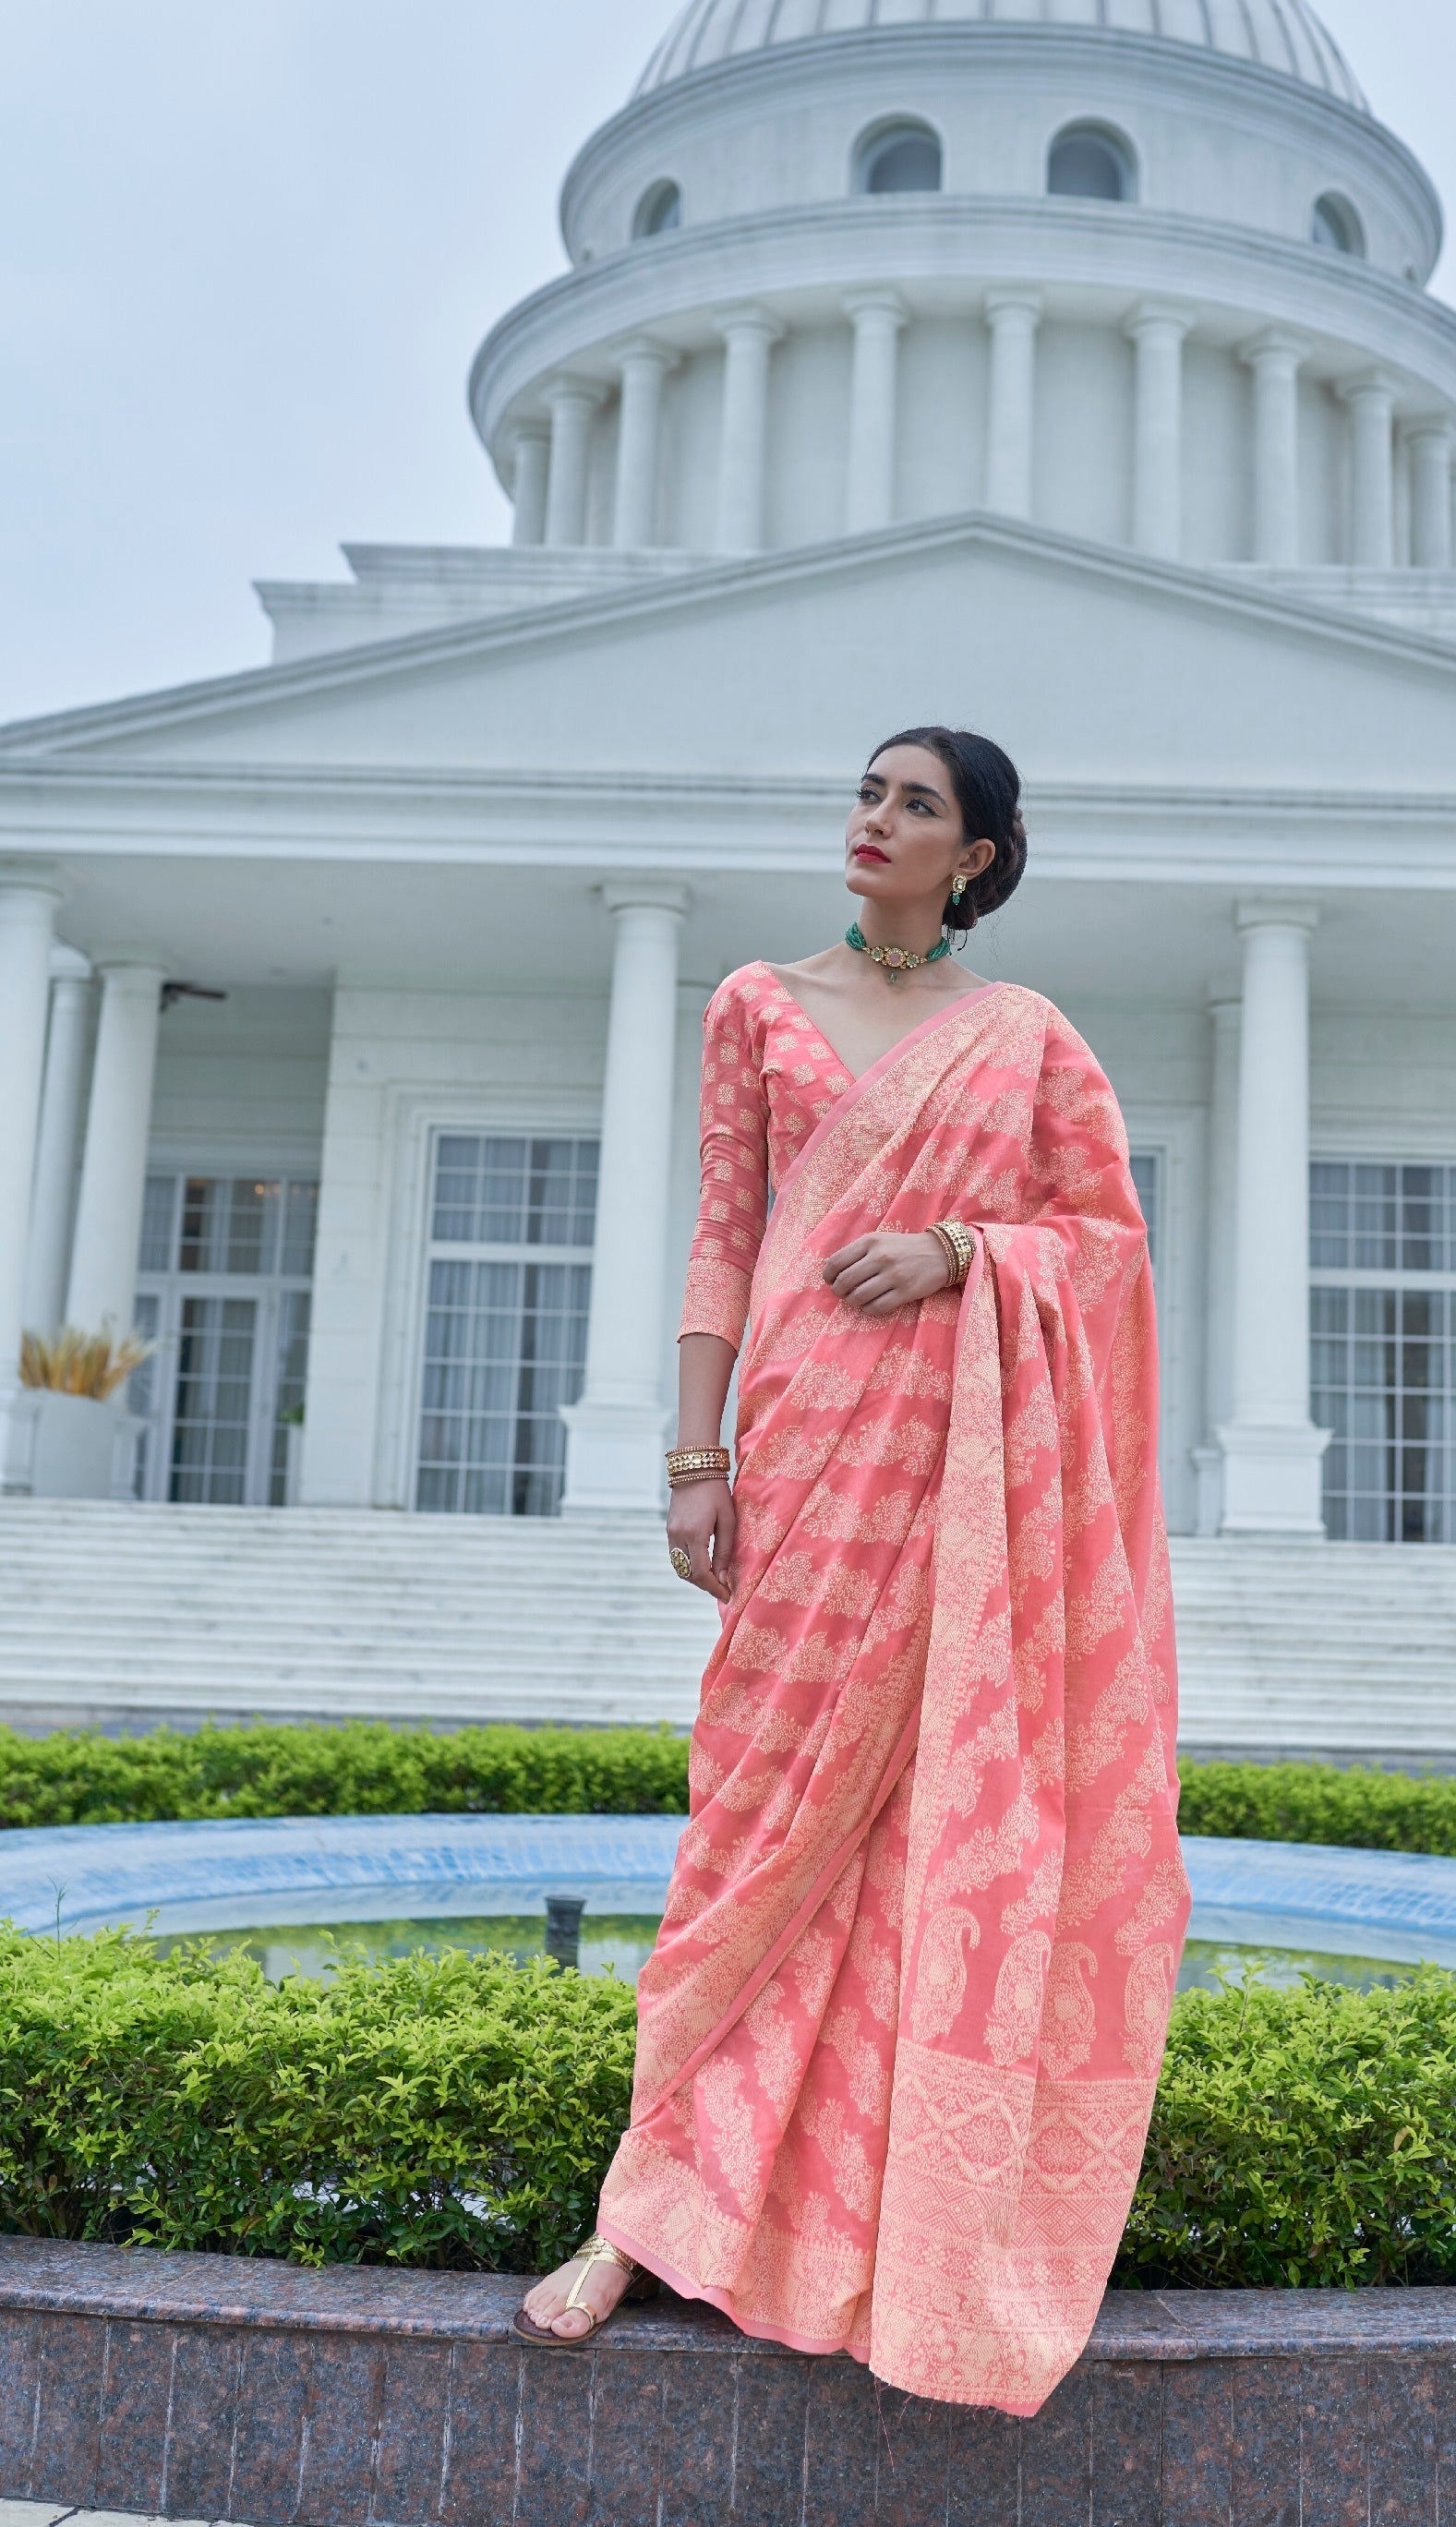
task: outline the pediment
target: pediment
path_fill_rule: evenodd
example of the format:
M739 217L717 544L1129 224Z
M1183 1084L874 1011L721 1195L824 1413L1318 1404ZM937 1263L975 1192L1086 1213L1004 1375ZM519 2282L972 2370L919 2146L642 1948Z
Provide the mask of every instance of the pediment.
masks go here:
M1233 579L1158 562L976 515L723 566L645 590L431 632L0 731L0 770L36 772L40 763L234 772L542 769L689 777L787 773L842 780L873 741L905 723L942 719L994 733L1038 781L1158 785L1439 791L1456 787L1456 647L1239 586Z

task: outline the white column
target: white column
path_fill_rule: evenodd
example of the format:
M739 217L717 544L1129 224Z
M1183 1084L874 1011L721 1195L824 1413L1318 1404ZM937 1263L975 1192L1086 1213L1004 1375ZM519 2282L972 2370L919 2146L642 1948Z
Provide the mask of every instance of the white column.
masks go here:
M563 1514L591 1515L625 1510L658 1514L664 1493L663 1449L667 1416L661 1378L673 1108L679 938L689 893L672 882L620 880L602 889L615 933L601 1116L600 1164L585 1380L581 1402L562 1413L569 1431Z
M1182 549L1183 463L1183 344L1191 321L1180 309L1148 301L1135 310L1126 327L1135 348L1132 542L1137 550L1163 558L1177 559Z
M895 289L883 288L854 293L843 302L854 328L846 501L846 531L852 535L881 529L891 524L894 513L898 383L898 338L908 312Z
M1224 1454L1223 1532L1322 1533L1321 1463L1328 1438L1309 1418L1309 938L1320 917L1313 904L1258 898L1239 907L1236 921L1244 951L1238 1097L1231 1418L1218 1432Z
M715 321L725 344L715 548L722 553L753 552L763 544L769 370L772 348L785 330L764 308L747 305L727 312Z
M1415 425L1408 433L1411 462L1412 529L1412 564L1416 569L1450 571L1453 558L1452 509L1452 431L1449 422L1438 420Z
M64 1312L85 1079L84 1066L90 997L90 962L76 950L59 945L52 949L50 1008L25 1277L24 1319L26 1326L48 1334L59 1328Z
M590 380L569 377L556 380L544 392L551 418L546 542L550 546L579 546L585 542L593 420L602 399L602 389Z
M19 1409L23 1393L19 1373L26 1238L41 1096L54 913L61 892L55 871L47 862L0 861L0 1489L28 1489L28 1420Z
M1031 517L1035 385L1035 339L1043 306L1039 291L1020 289L996 289L988 292L983 306L990 335L990 351L985 505L990 510L1014 518Z
M109 1326L124 1335L132 1324L164 959L139 951L98 959L102 991L66 1310L67 1320L91 1333Z
M1392 384L1381 376L1373 376L1341 389L1350 412L1351 529L1350 561L1355 568L1389 569L1393 564L1393 418L1395 395Z
M1197 1532L1210 1536L1218 1534L1222 1513L1222 1456L1215 1435L1232 1415L1233 1297L1237 1181L1240 1004L1236 997L1218 997L1209 1002L1212 1035L1207 1137L1205 1257L1204 1443L1193 1451L1198 1479Z
M512 542L518 546L537 546L546 541L547 493L550 458L550 425L544 421L521 424L514 435L512 493L514 508Z
M1245 345L1241 355L1253 372L1253 483L1254 498L1253 560L1279 567L1297 566L1299 551L1298 380L1306 347L1297 337L1272 329Z
M662 387L665 376L676 364L676 353L647 338L632 342L621 355L621 390L613 544L620 549L639 549L655 544Z

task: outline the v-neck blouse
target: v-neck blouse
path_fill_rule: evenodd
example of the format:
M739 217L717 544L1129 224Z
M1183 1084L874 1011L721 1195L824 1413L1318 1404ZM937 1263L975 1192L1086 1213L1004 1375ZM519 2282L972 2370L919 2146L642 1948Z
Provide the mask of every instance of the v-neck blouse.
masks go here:
M813 1129L855 1083L837 1055L765 963L757 962L734 971L720 986L705 1009L701 1119L702 1196L691 1255L680 1334L712 1333L739 1348L745 1328L752 1279L767 1219L770 1187L777 1187Z

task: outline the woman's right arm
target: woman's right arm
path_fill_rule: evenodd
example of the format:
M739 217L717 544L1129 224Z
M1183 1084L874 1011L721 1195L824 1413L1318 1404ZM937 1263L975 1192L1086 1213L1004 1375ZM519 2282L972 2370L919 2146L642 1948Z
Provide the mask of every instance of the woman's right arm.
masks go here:
M725 1603L730 1593L729 1574L736 1521L727 1477L683 1485L671 1492L667 1527L669 1545L689 1553L693 1582ZM734 1345L710 1333L687 1333L679 1342L679 1419L676 1445L680 1448L720 1446L723 1414L736 1357Z
M711 1000L705 1013L702 1104L702 1193L679 1339L679 1447L718 1447L723 1414L747 1315L750 1287L766 1221L768 1195L767 1109L751 1001L732 978ZM689 1555L694 1582L723 1603L729 1597L735 1517L727 1478L676 1487L669 1504L668 1540Z

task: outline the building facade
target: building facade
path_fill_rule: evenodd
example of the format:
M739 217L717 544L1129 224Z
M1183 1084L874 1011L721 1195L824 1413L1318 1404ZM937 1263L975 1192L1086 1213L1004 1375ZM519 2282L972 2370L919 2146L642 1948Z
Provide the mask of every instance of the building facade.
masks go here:
M345 547L347 580L259 590L276 637L269 668L0 731L0 1364L26 1326L138 1324L160 1347L134 1387L142 1498L545 1517L657 1508L678 1286L696 1203L697 1033L706 995L735 964L803 954L838 935L842 815L871 745L909 721L968 721L1005 743L1027 775L1032 874L970 947L976 968L1047 991L1088 1035L1123 1099L1154 1241L1164 1327L1166 1493L1175 1533L1456 1543L1456 573L1452 566L1456 314L1428 291L1442 229L1433 189L1300 0L692 0L622 111L579 152L561 195L568 269L494 327L471 373L475 426L515 508L508 548ZM26 1489L25 1421L6 1387L7 1484Z

